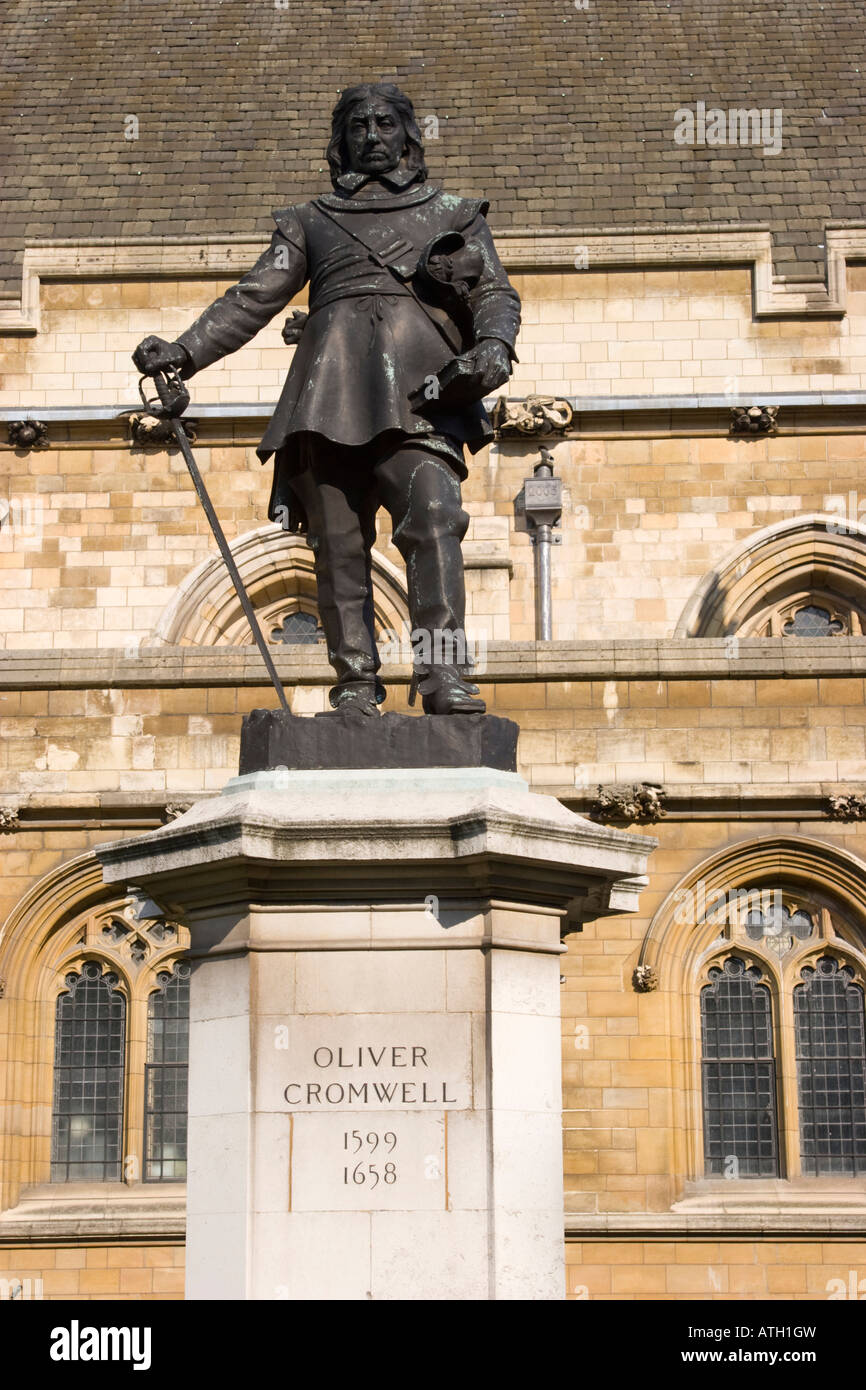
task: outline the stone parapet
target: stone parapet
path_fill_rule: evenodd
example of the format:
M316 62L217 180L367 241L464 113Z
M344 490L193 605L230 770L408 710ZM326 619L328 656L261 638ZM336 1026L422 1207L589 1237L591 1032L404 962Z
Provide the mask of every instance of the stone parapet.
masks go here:
M602 645L595 641L492 642L486 647L484 669L475 676L486 684L521 681L690 680L698 679L741 680L810 675L818 677L863 676L866 666L866 637L837 636L830 643L825 639L739 638L734 649L729 638L615 638ZM63 689L253 686L268 684L260 655L254 646L209 647L143 647L132 653L122 648L41 650L13 649L0 652L0 690ZM333 675L324 650L289 653L275 650L273 659L285 684L332 685ZM408 685L412 673L408 663L397 665L385 663L380 674L385 683Z

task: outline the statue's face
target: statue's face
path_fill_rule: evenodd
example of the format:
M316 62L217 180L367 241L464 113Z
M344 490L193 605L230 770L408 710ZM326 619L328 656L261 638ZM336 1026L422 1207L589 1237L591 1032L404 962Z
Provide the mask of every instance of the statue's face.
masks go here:
M386 100L361 100L352 110L347 123L345 138L351 169L369 176L390 172L399 166L406 144L406 129L398 114Z

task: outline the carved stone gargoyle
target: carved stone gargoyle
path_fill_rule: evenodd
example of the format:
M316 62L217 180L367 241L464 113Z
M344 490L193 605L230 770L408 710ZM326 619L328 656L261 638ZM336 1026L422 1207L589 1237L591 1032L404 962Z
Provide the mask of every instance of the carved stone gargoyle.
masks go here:
M548 396L529 395L524 401L509 401L504 397L499 397L491 412L490 416L496 437L544 436L564 433L572 423L574 411L568 401Z
M135 411L126 416L131 441L140 446L154 446L176 442L171 420L153 415L143 411ZM197 422L184 416L183 427L191 444L196 442Z

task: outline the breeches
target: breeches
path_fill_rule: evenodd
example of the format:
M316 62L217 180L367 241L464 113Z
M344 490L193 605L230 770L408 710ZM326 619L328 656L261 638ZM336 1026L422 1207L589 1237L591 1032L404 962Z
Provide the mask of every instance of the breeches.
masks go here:
M427 634L434 647L437 632L462 633L465 611L465 593L461 544L469 519L461 504L460 481L443 456L415 445L400 444L374 461L360 449L346 450L321 440L309 468L292 479L291 486L306 513L309 522L307 537L314 554L320 617L338 684L372 680L379 668L371 580L371 555L378 507L383 504L392 518L394 543L405 560L410 622L413 632Z

